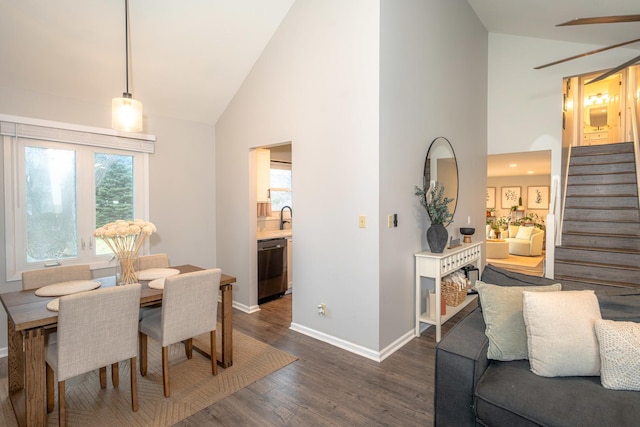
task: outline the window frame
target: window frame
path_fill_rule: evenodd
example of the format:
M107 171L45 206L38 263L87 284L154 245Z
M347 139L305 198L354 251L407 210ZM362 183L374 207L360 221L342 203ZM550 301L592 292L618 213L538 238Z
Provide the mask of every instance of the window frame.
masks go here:
M291 162L277 161L272 160L270 163L270 171L273 169L288 170L291 174L292 172ZM272 187L270 181L270 192L281 192L285 193L286 192L292 194L292 189L287 187ZM272 212L279 212L281 209L275 209L273 205L273 197L271 197L271 206ZM286 217L287 213L285 213L285 218L290 218L290 214ZM290 204L292 206L292 200Z
M98 152L133 156L134 168L134 210L137 218L149 218L149 154L154 152L155 135L134 134L130 137L109 129L104 129L4 115L0 114L0 135L3 146L4 159L5 225L6 257L6 281L21 280L21 272L43 268L56 262L27 263L23 255L26 250L26 223L24 214L25 188L20 183L24 182L25 173L24 156L24 147L28 145L47 148L70 149L76 151L76 188L78 223L78 257L59 260L60 265L90 264L92 270L116 266L111 254L98 255L94 254L95 240L92 233L95 229L95 203L94 154ZM148 253L148 240L142 250ZM83 206L91 206L90 212L83 210Z

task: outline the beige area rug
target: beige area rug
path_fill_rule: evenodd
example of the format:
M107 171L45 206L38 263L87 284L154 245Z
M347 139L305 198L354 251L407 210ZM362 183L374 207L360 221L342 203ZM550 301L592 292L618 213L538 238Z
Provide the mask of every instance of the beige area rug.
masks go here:
M118 389L112 388L110 367L108 371L108 385L106 389L100 389L97 371L68 380L66 384L67 412L67 425L75 426L169 426L195 413L295 361L296 357L234 330L233 337L233 365L225 369L218 367L218 376L212 376L210 361L195 351L191 360L186 359L183 344L170 345L170 376L171 396L167 399L163 394L160 344L148 338L148 376L140 377L138 368L138 391L139 407L138 412L131 412L129 362L120 362L120 384ZM18 426L8 395L7 377L0 379L0 426ZM57 398L54 412L48 415L48 426L58 426ZM207 335L196 338L199 343L207 343ZM209 344L204 345L208 351Z
M545 255L531 257L523 256L509 255L509 258L497 259L487 258L486 262L498 267L511 271L538 276L543 276L543 271Z

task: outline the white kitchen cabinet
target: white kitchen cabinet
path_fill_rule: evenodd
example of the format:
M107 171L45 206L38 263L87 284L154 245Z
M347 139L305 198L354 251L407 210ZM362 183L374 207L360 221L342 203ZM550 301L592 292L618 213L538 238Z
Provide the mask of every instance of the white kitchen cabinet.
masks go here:
M270 196L269 192L270 188L270 150L260 148L256 150L257 184L257 202L259 203L270 202Z
M287 240L287 281L288 285L287 288L290 289L292 288L292 258L293 248L292 237L288 237Z

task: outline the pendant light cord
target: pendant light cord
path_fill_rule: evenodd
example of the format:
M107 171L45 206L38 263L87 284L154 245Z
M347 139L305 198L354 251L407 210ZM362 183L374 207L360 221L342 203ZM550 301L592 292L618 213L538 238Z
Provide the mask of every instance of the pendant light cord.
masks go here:
M129 1L125 0L125 50L126 54L125 63L126 88L126 93L129 94L129 54L128 50L129 44L128 40L129 34Z

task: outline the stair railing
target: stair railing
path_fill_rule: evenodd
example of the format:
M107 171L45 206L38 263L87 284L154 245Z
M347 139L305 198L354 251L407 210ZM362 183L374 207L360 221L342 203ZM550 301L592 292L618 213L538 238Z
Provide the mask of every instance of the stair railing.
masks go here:
M627 77L628 77L629 88L636 88L634 92L628 91L628 103L631 115L631 127L633 139L634 153L638 195L640 198L640 147L639 128L638 124L640 112L640 89L638 89L638 71L636 71L636 67L631 67L628 71Z

